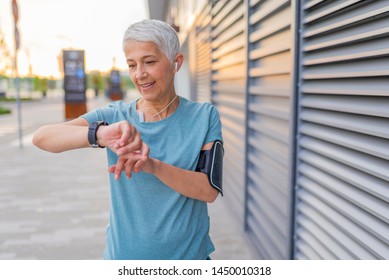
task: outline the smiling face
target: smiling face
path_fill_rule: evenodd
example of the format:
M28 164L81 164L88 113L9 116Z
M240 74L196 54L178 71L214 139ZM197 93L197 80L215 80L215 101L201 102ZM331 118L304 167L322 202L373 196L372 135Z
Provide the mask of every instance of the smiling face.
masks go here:
M159 102L163 103L175 96L174 81L174 76L175 70L174 68L168 59L153 42L144 42L128 41L125 46L124 52L129 69L130 78L145 100L152 102L159 103Z

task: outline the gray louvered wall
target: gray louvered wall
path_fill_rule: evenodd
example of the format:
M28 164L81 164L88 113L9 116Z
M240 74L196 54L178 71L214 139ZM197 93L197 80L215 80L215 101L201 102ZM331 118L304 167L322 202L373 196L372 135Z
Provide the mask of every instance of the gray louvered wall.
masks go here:
M199 16L196 21L196 58L197 56L196 65L196 84L197 88L196 95L196 101L201 102L211 102L211 61L211 43L210 39L211 35L211 4L207 4L204 8Z
M291 252L291 240L290 235L292 226L291 221L292 214L291 209L292 200L290 184L290 142L291 134L290 129L292 118L290 110L291 109L293 57L291 50L293 43L293 33L291 29L293 14L289 0L269 1L249 1L250 14L249 23L249 62L248 115L247 174L246 229L261 258L266 259L289 259Z
M225 190L225 195L223 199L227 200L230 206L237 218L243 229L244 210L245 200L244 202L245 150L245 124L246 92L245 88L246 82L246 45L247 45L245 9L244 1L240 0L234 0L232 1L215 1L212 10L212 74L211 78L212 88L212 101L218 108L220 114L223 127L224 147L226 152L224 159L224 174L223 183Z
M389 8L389 1L349 1L308 1L302 5L302 32L301 60L302 66L300 96L297 190L296 194L295 259L389 259Z

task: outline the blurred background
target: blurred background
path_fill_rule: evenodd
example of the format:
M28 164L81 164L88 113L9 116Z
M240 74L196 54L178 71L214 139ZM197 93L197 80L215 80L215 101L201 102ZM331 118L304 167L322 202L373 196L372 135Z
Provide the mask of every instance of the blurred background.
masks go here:
M129 101L138 96L129 80L121 47L123 32L130 23L146 18L165 20L175 28L180 39L185 60L174 81L179 95L200 102L210 102L218 108L221 117L225 150L224 167L224 197L209 205L212 237L217 249L211 257L215 259L389 259L389 0L237 0L225 1L199 0L89 1L17 0L18 13L15 18L15 0L0 0L0 259L99 258L104 244L104 229L108 219L108 197L104 156L101 152L86 150L56 155L47 154L31 146L32 132L41 125L73 118L84 112L120 99Z
M149 2L141 0L93 0L71 1L49 0L0 0L0 199L0 259L101 259L105 243L105 231L109 218L109 186L104 151L96 149L77 151L61 154L49 154L34 147L31 142L34 131L44 124L62 122L76 117L85 112L117 100L129 101L139 96L129 78L122 48L122 37L125 30L130 24L150 17ZM210 215L213 222L212 233L217 252L211 256L216 259L251 259L252 255L240 228L230 217L225 204L220 200L210 208Z

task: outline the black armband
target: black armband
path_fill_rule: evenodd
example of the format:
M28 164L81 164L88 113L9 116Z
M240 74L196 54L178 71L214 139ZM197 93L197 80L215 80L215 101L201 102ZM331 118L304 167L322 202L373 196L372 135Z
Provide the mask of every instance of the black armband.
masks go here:
M209 150L202 150L200 153L199 160L195 171L204 173L207 175L209 182L211 186L219 191L223 197L222 181L223 159L224 154L224 150L222 142L217 139L213 144L212 148Z

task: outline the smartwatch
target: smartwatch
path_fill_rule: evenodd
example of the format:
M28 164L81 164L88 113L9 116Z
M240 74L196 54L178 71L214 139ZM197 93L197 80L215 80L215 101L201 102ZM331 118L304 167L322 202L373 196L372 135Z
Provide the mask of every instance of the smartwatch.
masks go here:
M102 146L98 143L97 136L97 132L98 128L102 125L106 126L108 123L104 121L96 121L91 124L90 125L88 131L88 140L91 147L95 148L100 147L100 148L104 148L106 147Z

